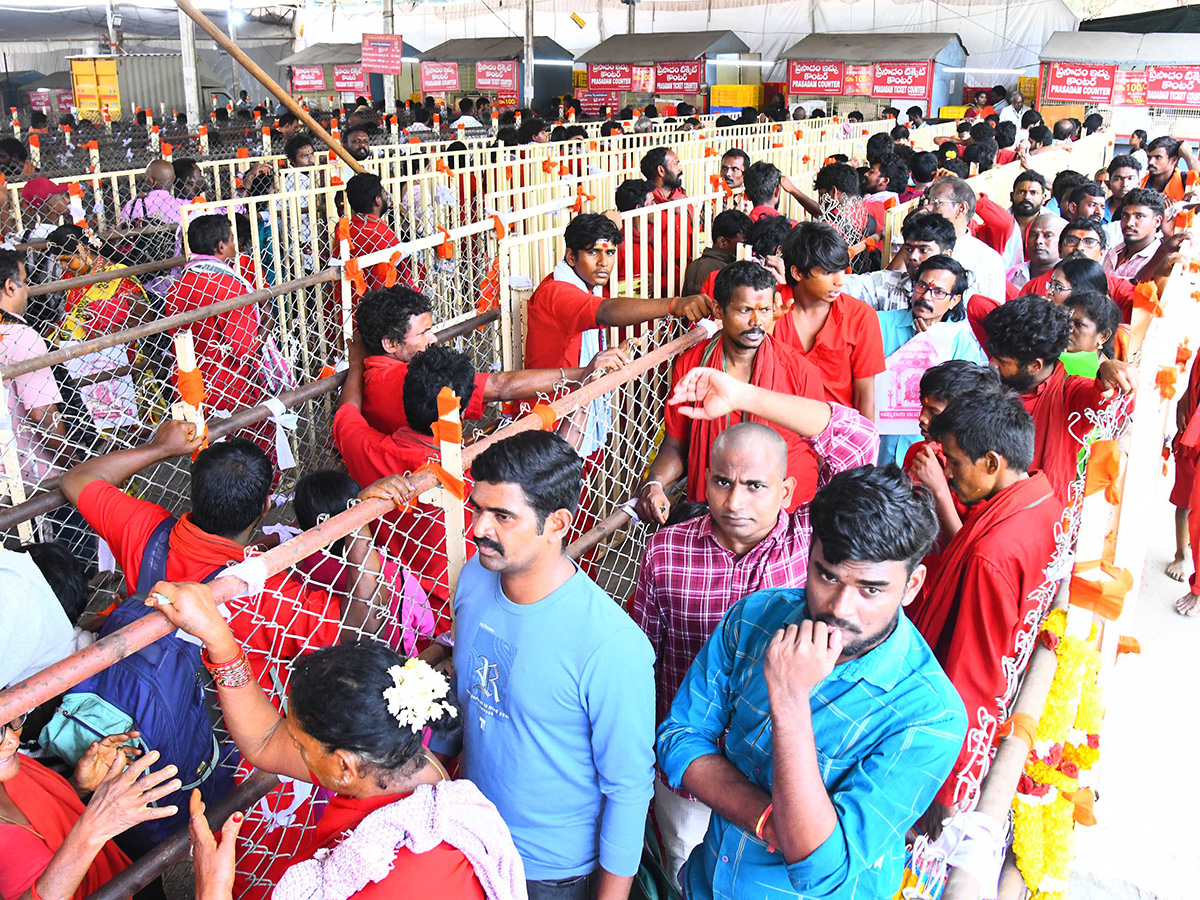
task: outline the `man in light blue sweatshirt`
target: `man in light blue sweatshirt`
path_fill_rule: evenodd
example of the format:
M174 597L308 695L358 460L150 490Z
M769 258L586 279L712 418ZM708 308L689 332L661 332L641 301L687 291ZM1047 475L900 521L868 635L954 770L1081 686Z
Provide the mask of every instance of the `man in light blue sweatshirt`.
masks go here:
M464 714L464 772L497 807L509 827L525 866L530 900L626 900L641 857L646 814L653 792L655 711L652 649L647 639L626 613L565 555L565 545L582 489L582 460L565 440L547 432L526 432L486 449L472 464L472 530L478 553L461 571L455 596L456 636L454 651L456 689Z

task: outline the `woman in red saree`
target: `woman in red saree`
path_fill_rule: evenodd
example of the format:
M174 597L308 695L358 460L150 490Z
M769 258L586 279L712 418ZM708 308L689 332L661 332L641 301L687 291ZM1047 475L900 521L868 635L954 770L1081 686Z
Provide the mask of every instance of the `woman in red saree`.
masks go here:
M173 624L203 641L205 663L213 674L226 727L246 760L261 770L326 787L335 794L286 870L278 874L272 900L383 900L396 897L455 900L526 900L524 870L509 833L494 806L468 780L450 781L443 766L427 748L430 738L451 739L460 728L460 712L446 678L419 658L406 660L385 645L367 641L324 648L300 658L294 664L287 717L280 717L253 676L244 652L216 608L210 589L204 585L176 585L158 583L145 602L161 610ZM203 803L193 794L191 827L197 876L197 897L206 900L231 900L234 862L232 845L241 822L226 823L220 851L203 816Z
M182 787L172 765L157 771L146 771L159 757L154 751L126 765L129 748L122 746L137 733L111 735L92 745L79 762L71 782L18 751L24 716L0 726L0 874L0 896L13 900L81 900L129 866L129 860L111 840L135 824L176 814L175 806L153 808L151 804ZM92 793L86 807L79 797Z

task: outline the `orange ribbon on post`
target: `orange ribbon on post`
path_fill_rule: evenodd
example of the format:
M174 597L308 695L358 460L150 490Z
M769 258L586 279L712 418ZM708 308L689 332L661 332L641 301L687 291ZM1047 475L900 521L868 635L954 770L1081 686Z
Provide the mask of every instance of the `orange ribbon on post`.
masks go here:
M1091 445L1085 479L1084 494L1085 498L1104 490L1106 500L1114 506L1120 503L1120 490L1117 483L1120 471L1120 458L1118 445L1115 440L1103 440L1095 442Z
M1122 613L1125 596L1133 586L1133 576L1129 571L1104 560L1076 562L1069 586L1069 601L1071 605L1090 610L1105 619L1114 621ZM1101 582L1084 577L1083 573L1098 571L1110 576Z
M493 259L489 265L481 286L480 295L476 303L476 314L482 314L488 311L499 307L499 289L498 260Z
M397 265L401 259L401 255L400 251L396 251L390 256L384 276L384 285L388 288L395 286L399 279L399 275Z
M438 227L443 234L444 239L442 244L436 248L436 253L440 259L448 260L453 259L455 250L450 234L449 230L444 227Z
M1175 397L1176 392L1176 384L1178 377L1178 369L1174 366L1160 366L1156 376L1155 383L1161 397L1165 402Z
M366 292L366 281L360 265L356 259L350 259L345 264L345 270L346 276L358 294L363 296Z
M549 404L543 403L537 403L530 409L530 414L536 416L541 419L542 425L542 430L549 431L553 429L558 420L557 412Z
M1035 741L1037 722L1032 716L1026 713L1015 713L999 726L992 740L993 746L998 746L1002 738L1012 735L1021 739L1032 749Z
M1148 311L1155 317L1161 317L1164 313L1158 293L1157 285L1152 281L1137 284L1134 289L1134 307Z
M1095 796L1092 790L1088 788L1081 788L1073 792L1063 792L1063 796L1074 804L1073 818L1076 823L1085 827L1095 825L1097 821L1094 812L1094 804Z
M446 490L460 501L464 501L466 497L466 490L465 481L454 476L443 467L440 462L429 460L414 471L414 475L424 472L430 472Z

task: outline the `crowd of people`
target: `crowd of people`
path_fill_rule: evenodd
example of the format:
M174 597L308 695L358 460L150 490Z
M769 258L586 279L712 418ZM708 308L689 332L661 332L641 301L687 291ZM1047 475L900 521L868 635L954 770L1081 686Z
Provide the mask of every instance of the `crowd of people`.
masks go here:
M626 900L644 862L649 810L668 886L691 898L888 897L898 890L911 835L936 836L981 772L967 735L1001 719L1009 666L1055 546L1085 437L1077 423L1128 400L1138 381L1125 353L1138 284L1164 284L1185 237L1174 223L1195 162L1173 137L1145 141L1146 160L1118 154L1102 172L1037 172L1039 150L1078 138L1088 124L1059 120L1047 145L1020 93L982 92L961 135L923 153L908 144L922 111L867 141L865 160L827 160L808 195L774 165L731 146L712 168L736 194L701 251L684 225L637 231L638 256L676 266L682 296L640 300L609 290L626 265L621 213L688 199L670 146L652 148L612 199L615 212L574 214L562 235L563 256L527 299L523 369L479 372L470 356L438 343L433 304L403 265L368 270L353 302L354 335L330 433L338 464L300 478L291 501L297 524L309 529L364 498L391 501L396 509L220 607L207 583L256 552L279 473L275 441L249 428L208 446L194 423L164 417L149 439L130 449L83 458L69 435L70 378L47 366L5 381L23 477L32 491L56 472L67 507L121 573L127 595L100 633L157 609L179 630L90 687L94 705L31 712L0 727L0 895L31 900L83 897L127 867L160 821L190 825L199 897L381 897L390 890L473 900ZM464 420L480 420L488 403L530 404L630 363L625 348L605 346L605 329L669 319L707 323L710 335L673 359L666 403L640 409L662 438L634 494L636 516L650 529L632 597L610 597L565 547L588 520L585 480L609 428L600 407L494 443L473 459L465 485L468 559L450 596L444 520L409 477L438 454L441 391L454 391ZM31 314L32 265L20 251L0 249L0 366L36 359L64 341L117 332L142 318L181 313L251 293L244 243L225 215L198 216L188 224L188 260L154 289L75 225L59 185L35 175L21 192L39 224L12 243L49 240L45 275L113 274ZM213 683L240 780L253 768L323 789L302 839L274 852L249 882L239 868L241 812L213 834L202 813L222 794L212 767L142 738L127 693L168 662ZM91 638L81 624L91 557L49 543L0 552L0 594L21 599L0 642L0 687L33 675ZM208 408L229 414L279 393L269 303L214 313L194 328ZM1194 373L1178 417L1179 578L1188 538L1200 550L1200 506L1195 479L1200 381ZM355 255L397 246L382 180L358 173L344 187ZM154 161L124 220L173 225L200 169ZM174 398L161 353L148 340L119 349L107 400L136 414L150 380ZM189 456L190 506L181 516L140 496L129 480L152 465ZM900 360L919 389L920 414L902 434L883 429L877 384ZM966 176L1010 161L1021 166L1008 202L976 193ZM891 199L916 201L886 267L875 247ZM313 140L293 129L285 150L295 167L312 164ZM179 687L155 701L194 707L206 727L205 699ZM451 645L450 677L417 656L435 643ZM554 139L543 120L527 115L513 141ZM370 154L369 131L351 125L342 138L356 159ZM68 766L29 752L35 724ZM459 112L477 125L491 114L466 100ZM1196 575L1179 611L1200 611ZM805 212L796 223L779 212L785 194Z

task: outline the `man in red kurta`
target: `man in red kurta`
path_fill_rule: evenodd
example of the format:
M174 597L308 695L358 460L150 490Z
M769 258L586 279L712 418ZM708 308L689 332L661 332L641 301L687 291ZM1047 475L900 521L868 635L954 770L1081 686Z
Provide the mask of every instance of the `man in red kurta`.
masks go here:
M1200 450L1200 365L1192 364L1186 393L1177 402L1176 414L1178 431L1174 443L1176 466L1175 483L1169 499L1176 508L1175 514L1177 537L1176 556L1166 573L1174 579L1181 581L1185 578L1184 559L1186 548L1190 542L1193 565L1193 573L1189 582L1189 590L1176 603L1177 612L1189 616L1200 613L1200 560L1200 481L1197 477L1197 460Z
M351 212L349 232L350 253L356 257L395 247L401 242L399 238L383 217L390 207L390 200L378 176L366 173L356 175L347 183L346 190L347 201ZM367 291L377 290L386 286L386 282L392 266L390 259L372 264L364 269L363 274ZM397 276L400 281L411 282L411 271L407 261L400 261L397 265ZM355 287L356 299L362 295Z
M1017 636L1031 625L1025 621L1034 606L1029 595L1041 585L1056 545L1055 528L1065 508L1042 472L1028 473L1034 450L1034 422L1015 397L994 392L973 392L953 401L930 425L930 435L944 450L946 479L955 495L968 506L967 518L944 552L908 613L964 700L970 728L985 730L987 746L997 724L1007 715L997 702L1007 691L1004 660L1015 658ZM977 779L981 760L971 756L969 737L951 774L936 797L929 819L942 820L942 808L964 801L970 777Z
M730 264L719 272L715 288L714 313L722 319L721 333L679 355L674 364L672 382L677 384L687 372L696 367L716 368L764 389L824 400L819 373L803 355L773 340L767 332L774 314L775 275L756 262L746 260ZM644 521L664 523L670 510L664 487L687 474L687 500L705 500L705 478L713 441L728 426L743 420L740 414L722 420L698 421L683 416L674 405L666 405L665 436L639 495L638 511ZM810 445L793 431L773 425L788 445L788 476L796 482L788 512L811 500L816 490L818 460Z
M1079 453L1092 426L1089 416L1099 411L1110 390L1129 395L1137 386L1136 371L1127 364L1113 359L1102 362L1095 379L1067 375L1059 359L1069 343L1071 325L1067 310L1040 297L1024 296L996 308L984 320L987 353L1003 384L1019 393L1026 409L1034 417L1036 442L1030 471L1043 471L1060 499L1067 502L1070 488L1077 476Z
M1065 225L1059 238L1059 259L1066 259L1073 254L1081 254L1100 264L1106 249L1106 237L1099 221L1094 219L1077 219ZM1121 310L1123 321L1127 323L1131 320L1134 298L1134 285L1129 279L1105 272L1109 295ZM1018 296L1033 294L1050 298L1050 285L1054 272L1052 268L1042 275L1031 278L1019 292Z
M663 257L664 269L671 258L676 261L675 283L680 286L686 263L694 257L693 232L695 213L692 204L671 210L661 210L655 243ZM651 200L653 205L662 204L684 199L688 196L682 185L682 167L674 152L664 147L656 147L646 153L640 165L643 176L652 188Z
M260 403L265 396L261 384L261 347L259 310L254 303L210 317L192 325L196 355L207 393L206 406L213 409L231 411ZM166 300L166 315L172 316L252 293L254 288L233 269L238 253L229 219L220 215L198 216L188 226L189 258Z
M776 342L789 346L805 355L821 374L825 400L856 408L865 417L873 421L875 417L874 379L885 367L882 335L876 311L867 304L842 292L844 271L849 264L848 248L840 233L828 224L804 221L790 232L782 248L787 284L779 286L784 313L775 322L772 336Z

